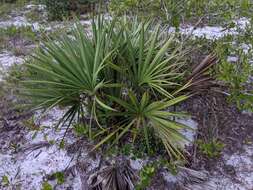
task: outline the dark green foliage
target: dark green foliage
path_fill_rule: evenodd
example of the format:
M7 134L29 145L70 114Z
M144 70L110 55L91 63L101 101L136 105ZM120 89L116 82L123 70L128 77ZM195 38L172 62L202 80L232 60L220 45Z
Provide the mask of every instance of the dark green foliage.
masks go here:
M44 0L44 2L47 7L48 12L49 16L48 14L50 20L60 20L64 17L68 16L69 12L68 11L69 3L68 5L69 1L70 0Z
M132 143L127 144L123 143L124 144L119 143L117 147L113 147L108 153L108 155L112 156L118 156L123 155L130 156L132 160L133 159L142 159L147 157L148 156L153 156L157 154L166 156L166 149L165 151L163 147L164 147L163 143L160 138L154 135L152 135L156 132L151 128L147 128L148 132L149 148L148 150L146 138L144 135L140 135L136 138L135 142L136 141L134 145Z
M65 147L65 142L63 138L60 142L59 147L60 149L64 149Z
M4 175L2 178L1 183L1 185L5 187L9 186L10 182L8 176Z
M75 134L80 137L83 137L88 135L88 126L87 126L84 124L77 124L73 126Z
M140 181L136 186L136 190L142 190L147 188L151 183L151 181L154 175L155 175L156 169L153 165L146 165L140 172Z
M57 184L61 185L62 184L65 182L65 176L63 172L57 172L52 175L56 178L57 181Z
M89 7L91 3L95 3L98 1L94 0L42 0L45 4L47 7L47 8L49 15L49 19L52 20L62 20L65 16L65 18L69 16L70 16L72 10L73 12L79 13L83 11L90 11L91 7Z
M42 189L40 190L53 190L53 188L48 182L44 182L42 185Z
M178 164L180 163L172 162L168 162L168 160L166 159L157 158L156 160L149 163L142 168L139 175L140 177L140 178L137 184L135 185L135 189L138 190L143 190L150 186L151 183L154 178L154 177L161 168L167 169L168 171L174 175L176 175L178 172Z

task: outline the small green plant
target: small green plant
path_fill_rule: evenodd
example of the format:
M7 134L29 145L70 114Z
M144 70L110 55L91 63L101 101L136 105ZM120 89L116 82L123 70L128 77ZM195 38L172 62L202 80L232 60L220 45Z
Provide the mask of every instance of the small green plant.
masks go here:
M6 187L7 186L9 186L10 182L8 176L5 175L3 176L1 181L2 185Z
M65 147L65 142L63 138L60 142L59 147L60 149L64 149Z
M155 175L156 169L152 164L150 165L146 165L140 172L140 181L136 186L136 190L143 190L147 188L151 183L151 181L154 175Z
M162 166L166 168L172 175L176 175L178 172L178 166L176 162L174 162L166 160L161 160L161 162Z
M51 145L54 145L56 143L55 140L50 140L47 142Z
M122 146L121 149L120 149L123 155L130 156L133 148L134 147L130 144L126 144Z
M17 153L21 146L20 144L16 143L12 143L11 142L10 147L15 153Z
M87 126L83 124L77 124L73 126L73 127L75 134L79 137L83 137L88 135L88 126Z
M62 184L65 182L65 176L63 172L57 172L52 175L56 178L57 181L57 184L61 185Z
M205 143L205 142L201 140L200 139L197 143L201 152L209 158L215 158L219 156L220 156L222 149L223 151L224 146L225 145L221 142L217 140L212 140L211 142Z
M53 190L53 189L52 185L47 182L43 182L42 187L42 189L40 190Z
M35 118L33 115L32 117L24 121L25 126L30 130L32 131L36 131L40 129L39 128L36 124L35 122Z

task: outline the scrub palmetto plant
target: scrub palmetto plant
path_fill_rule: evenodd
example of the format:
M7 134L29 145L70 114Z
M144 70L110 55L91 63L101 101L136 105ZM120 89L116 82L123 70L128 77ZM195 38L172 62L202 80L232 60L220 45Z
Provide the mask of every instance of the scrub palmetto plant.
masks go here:
M55 41L50 41L45 43L42 48L38 51L34 57L34 62L26 65L31 74L25 82L24 80L24 95L29 96L32 104L37 109L50 109L57 105L68 106L68 110L61 120L62 125L67 122L71 123L74 119L76 115L81 115L84 111L84 107L87 102L92 105L100 101L97 98L98 91L106 85L105 81L99 76L105 64L106 59L110 56L111 53L107 47L106 39L107 37L106 28L103 28L103 23L99 21L97 24L93 23L93 35L92 39L88 38L80 25L77 25L71 36L64 35Z
M65 106L67 110L59 124L70 126L72 122L87 121L89 137L98 141L94 149L106 144L112 146L130 139L134 145L136 137L141 136L145 139L147 150L151 150L149 135L154 135L160 139L171 158L183 158L181 142L187 140L179 131L189 128L174 121L173 118L185 116L185 114L168 111L170 107L187 99L190 93L186 91L191 85L194 77L186 78L186 73L182 68L185 64L183 46L175 42L173 35L168 35L168 39L161 35L160 26L153 27L152 22L139 23L137 20L127 25L125 21L111 21L105 22L100 15L92 24L92 34L88 37L80 24L76 24L71 34L62 36L53 40L48 40L33 57L34 61L26 65L30 74L23 82L24 86L22 94L28 97L33 108L48 110L56 106ZM156 133L150 134L150 129Z
M147 22L140 25L136 19L130 26L126 23L129 21L124 20L122 24L126 27L113 38L117 39L115 45L118 51L117 60L116 64L111 63L113 69L115 69L129 81L130 87L128 88L134 88L134 90L140 92L139 95L148 90L152 91L154 95L157 93L168 98L172 98L179 91L188 86L188 84L183 85L178 83L184 74L180 69L185 63L182 58L185 52L180 44L175 47L173 35L165 36L168 38L164 38L164 32L158 24L155 28L152 28L152 22Z

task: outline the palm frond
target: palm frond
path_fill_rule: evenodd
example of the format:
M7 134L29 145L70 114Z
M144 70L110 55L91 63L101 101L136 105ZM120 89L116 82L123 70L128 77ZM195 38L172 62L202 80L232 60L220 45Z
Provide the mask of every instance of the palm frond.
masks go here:
M116 162L120 162L106 167L97 172L98 173L93 174L90 181L92 181L91 186L92 189L99 190L101 189L106 190L134 190L134 182L138 179L136 174L134 172L128 165L127 163L123 163L118 161Z
M157 24L155 28L152 28L151 22L138 23L135 19L132 24L128 24L124 32L122 33L118 33L113 37L116 39L121 39L119 44L117 42L118 55L117 59L120 60L115 64L111 65L113 69L120 70L127 80L131 81L131 85L136 89L145 91L146 88L150 88L154 90L164 96L168 98L172 98L173 97L171 93L168 89L180 85L177 81L178 78L182 77L183 73L179 68L184 64L180 58L183 53L182 47L178 44L175 48L174 38L171 34L168 39L161 38L160 34L160 28Z
M172 106L187 99L187 96L180 96L176 98L172 99L168 101L158 101L151 103L148 93L144 93L140 101L134 96L133 92L130 91L128 95L129 99L126 101L115 97L109 96L110 99L118 104L123 107L122 111L116 113L112 112L107 115L125 117L125 122L119 124L115 123L116 129L103 139L96 147L97 148L103 144L103 143L108 142L110 138L114 135L116 137L112 144L116 143L127 134L134 128L138 130L139 128L144 129L144 133L147 127L152 127L156 133L156 134L161 140L163 142L166 149L171 158L175 158L184 157L180 150L185 147L180 147L182 141L188 141L181 133L182 129L190 130L190 128L174 121L173 120L173 116L178 117L187 116L183 113L170 112L166 110L171 106ZM145 135L147 148L149 149L149 141L147 135Z
M23 81L23 85L22 94L29 98L31 104L35 107L41 109L47 109L59 105L68 106L79 105L74 107L79 109L85 104L81 97L85 94L86 97L91 99L95 98L97 103L101 106L107 107L96 95L99 90L104 87L105 83L104 79L101 75L106 63L106 61L112 53L107 47L108 40L106 40L107 36L107 27L103 26L103 19L100 17L97 21L93 21L93 32L92 37L88 37L80 23L76 23L75 26L70 35L65 34L56 39L50 40L42 45L38 52L33 56L34 62L26 64L28 71L30 71L30 75L27 80ZM77 114L77 110L72 114Z
M204 60L199 64L194 65L192 69L191 73L187 78L187 82L188 80L190 84L189 89L193 91L199 91L207 89L210 87L214 86L214 80L208 72L208 70L216 64L217 64L218 61L216 56L214 55L207 55Z

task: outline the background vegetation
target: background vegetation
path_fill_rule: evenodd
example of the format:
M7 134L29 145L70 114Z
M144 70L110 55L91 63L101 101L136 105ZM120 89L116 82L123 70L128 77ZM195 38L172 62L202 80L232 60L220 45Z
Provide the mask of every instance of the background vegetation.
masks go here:
M211 24L233 24L230 22L237 18L244 17L252 17L251 12L253 8L253 2L249 0L190 0L112 0L109 4L110 9L115 15L130 14L139 15L143 17L155 17L161 20L165 23L176 27L180 27L180 24L196 22L201 19L206 23Z

